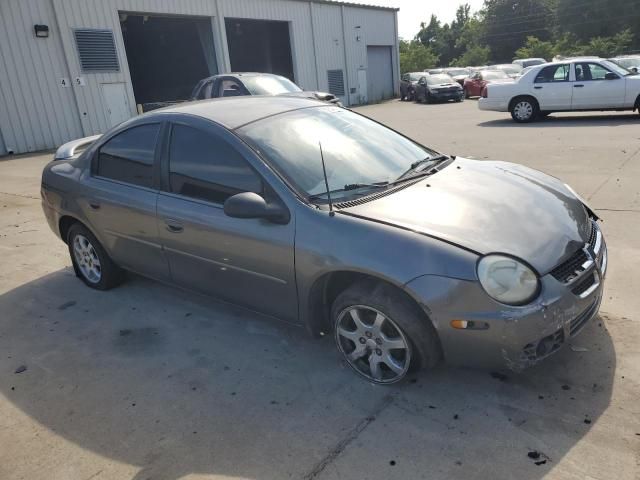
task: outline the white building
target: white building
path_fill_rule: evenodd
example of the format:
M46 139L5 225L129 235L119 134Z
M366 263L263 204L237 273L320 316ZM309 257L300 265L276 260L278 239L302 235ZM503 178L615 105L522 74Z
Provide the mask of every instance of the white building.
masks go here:
M154 103L186 99L198 79L214 74L235 71L257 71L278 73L289 77L305 90L328 91L338 95L346 106L370 103L394 96L399 87L397 9L320 0L0 0L0 155L53 148L69 140L102 132Z

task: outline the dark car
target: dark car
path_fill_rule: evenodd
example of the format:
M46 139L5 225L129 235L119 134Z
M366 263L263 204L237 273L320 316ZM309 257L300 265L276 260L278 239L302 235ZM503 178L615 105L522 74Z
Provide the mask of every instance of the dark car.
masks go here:
M259 95L275 96L282 95L316 99L340 106L342 105L338 97L330 93L313 91L304 91L294 83L285 77L266 73L232 73L217 75L200 80L192 92L190 100L197 100L224 97Z
M412 72L403 74L401 78L400 89L400 100L403 101L405 100L412 101L415 99L415 86L421 77L425 76L424 72Z
M416 85L416 100L420 103L424 102L429 103L440 101L446 101L453 100L460 103L464 98L464 92L462 87L450 76L446 74L436 74L422 77Z

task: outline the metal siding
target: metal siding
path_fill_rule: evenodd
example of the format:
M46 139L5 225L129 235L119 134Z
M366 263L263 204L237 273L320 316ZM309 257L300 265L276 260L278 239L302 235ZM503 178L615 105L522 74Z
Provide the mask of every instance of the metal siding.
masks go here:
M327 72L330 70L342 70L346 73L346 68L344 60L344 47L342 31L342 21L341 10L339 6L323 4L311 4L313 15L312 19L313 23L313 29L316 39L316 43L315 54L318 67L318 82L317 89L321 91L329 91ZM340 99L343 103L347 103L346 95Z

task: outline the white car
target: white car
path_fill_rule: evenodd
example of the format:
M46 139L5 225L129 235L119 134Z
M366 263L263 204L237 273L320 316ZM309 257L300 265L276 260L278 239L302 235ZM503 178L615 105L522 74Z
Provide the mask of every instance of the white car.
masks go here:
M513 83L497 84L489 84L478 103L481 110L504 112L510 112L513 119L520 123L530 122L539 117L543 117L553 112L572 111L640 110L640 75L631 72L610 61L602 59L573 59L568 61L549 63L533 67Z

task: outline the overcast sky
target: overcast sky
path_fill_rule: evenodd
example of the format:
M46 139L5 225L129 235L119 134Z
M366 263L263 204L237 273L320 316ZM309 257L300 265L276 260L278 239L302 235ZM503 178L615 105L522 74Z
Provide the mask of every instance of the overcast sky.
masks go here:
M409 40L413 38L420 28L420 23L429 21L431 14L435 14L443 22L447 23L454 19L457 8L460 4L469 3L471 6L472 13L480 9L484 3L483 0L390 0L349 0L355 3L359 3L393 7L400 8L398 19L399 25L399 33L400 37Z

